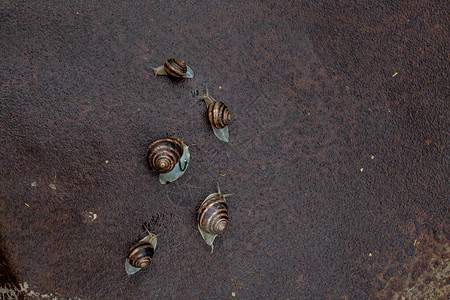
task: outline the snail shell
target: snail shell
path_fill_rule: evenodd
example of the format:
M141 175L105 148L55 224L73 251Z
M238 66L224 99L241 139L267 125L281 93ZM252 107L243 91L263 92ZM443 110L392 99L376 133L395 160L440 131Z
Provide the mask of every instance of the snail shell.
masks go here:
M163 65L153 69L155 76L160 75L168 75L175 78L192 78L194 77L194 73L192 69L186 64L186 62L180 59L174 58L169 58Z
M148 147L146 157L151 169L160 174L159 177L161 183L164 184L174 181L182 175L183 175L189 163L190 159L189 146L186 145L181 138L167 138L163 139L160 139L154 142Z
M225 128L229 124L231 117L231 116L227 107L223 102L219 101L214 101L207 106L208 116L210 122L212 127L220 129L221 128Z
M153 257L157 244L157 238L155 234L149 232L149 234L134 245L130 249L125 260L125 269L127 274L131 275L139 271L150 263Z
M211 246L211 253L213 250L213 243L215 238L220 234L224 233L228 225L228 208L226 202L226 197L232 194L228 194L224 195L220 190L218 185L218 192L209 195L202 203L199 209L197 217L198 229L203 238L208 245Z
M171 171L175 166L178 162L183 154L183 147L182 142L177 139L169 138L164 139L160 139L154 142L148 147L147 152L147 159L150 166L153 170L159 173L167 173Z
M227 142L229 141L229 134L228 125L231 119L231 115L227 106L223 102L215 100L212 96L209 95L208 91L206 91L206 94L197 98L204 101L207 106L207 110L208 118L214 133L220 140Z

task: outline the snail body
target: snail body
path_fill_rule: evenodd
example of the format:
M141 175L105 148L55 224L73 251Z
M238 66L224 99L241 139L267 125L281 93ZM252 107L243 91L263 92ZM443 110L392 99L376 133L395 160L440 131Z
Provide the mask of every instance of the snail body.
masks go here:
M214 133L216 137L225 142L229 142L229 132L228 125L230 121L231 115L227 107L223 102L215 100L212 96L210 96L207 90L205 95L197 97L198 100L202 100L206 103L207 109L208 119L210 123Z
M165 64L156 68L152 68L155 75L155 76L162 75L167 75L174 78L192 78L194 77L194 73L192 69L186 64L186 62L180 59L175 58L171 58L167 60L163 63Z
M208 195L206 199L202 203L198 211L197 220L198 229L201 235L204 240L211 248L211 252L213 252L213 243L216 237L220 234L224 233L228 225L228 208L226 202L226 197L231 196L231 194L223 194L218 185L218 192Z
M184 174L188 166L190 159L189 146L186 145L181 138L166 138L164 139L160 139L154 142L148 147L146 156L150 168L159 174L159 179L161 184L169 183L174 181Z
M148 232L148 235L139 241L139 242L132 246L128 252L127 257L125 260L125 270L128 275L131 275L139 271L150 263L153 257L157 244L157 238L155 234Z

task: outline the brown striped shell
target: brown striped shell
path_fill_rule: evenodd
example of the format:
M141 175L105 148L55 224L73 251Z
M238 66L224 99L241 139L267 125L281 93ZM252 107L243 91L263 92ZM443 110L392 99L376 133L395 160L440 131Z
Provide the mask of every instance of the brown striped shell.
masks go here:
M214 196L204 201L201 206L198 212L198 219L197 217L198 224L201 230L208 233L213 234L222 234L226 229L228 225L228 211L226 201L224 195L220 193L216 193Z
M132 266L138 268L143 268L148 265L151 261L153 257L154 253L154 248L152 244L150 242L146 241L141 241L133 246L128 252L127 257L128 263Z
M165 62L164 67L165 72L169 75L178 78L182 77L186 74L187 70L187 66L185 62L185 61L175 58L170 58Z
M209 104L208 103L207 111L209 120L212 126L216 128L222 128L226 127L229 123L231 118L231 116L227 107L223 102L219 101L215 101Z
M154 142L148 147L147 152L147 160L151 168L155 171L159 173L167 173L171 171L179 161L183 154L183 147L182 142L177 139L169 138L161 139Z

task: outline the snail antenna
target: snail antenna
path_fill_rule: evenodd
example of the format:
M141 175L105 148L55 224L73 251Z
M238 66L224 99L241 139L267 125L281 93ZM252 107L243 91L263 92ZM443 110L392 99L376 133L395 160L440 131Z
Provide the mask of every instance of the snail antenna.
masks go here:
M221 195L221 196L225 198L228 197L235 195L233 193L227 194L223 194L220 189L219 182L217 182L217 188L218 192L217 193Z
M217 186L218 194L222 194L220 189L219 182L217 182Z
M151 233L147 226L146 225L145 223L143 226L145 230L146 230L149 235L151 234Z

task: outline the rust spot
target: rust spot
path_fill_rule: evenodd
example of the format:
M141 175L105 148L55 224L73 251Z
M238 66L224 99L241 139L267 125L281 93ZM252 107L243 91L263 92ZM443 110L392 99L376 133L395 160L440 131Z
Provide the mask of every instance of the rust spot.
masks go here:
M397 280L393 281L391 285L391 289L396 292L398 292L402 291L403 287L403 282L400 280Z
M450 251L450 246L447 238L442 228L439 230L427 232L420 231L420 237L410 239L409 245L405 249L407 256L404 256L403 251L399 251L393 256L388 255L376 262L377 268L381 268L381 272L373 284L377 297L381 299L399 299L399 297L406 297L406 299L445 299L444 297L450 293L450 286L447 284L450 271L450 262L448 258ZM418 231L411 231L407 229L412 235ZM382 257L380 253L377 257ZM407 224L404 228L408 228Z

